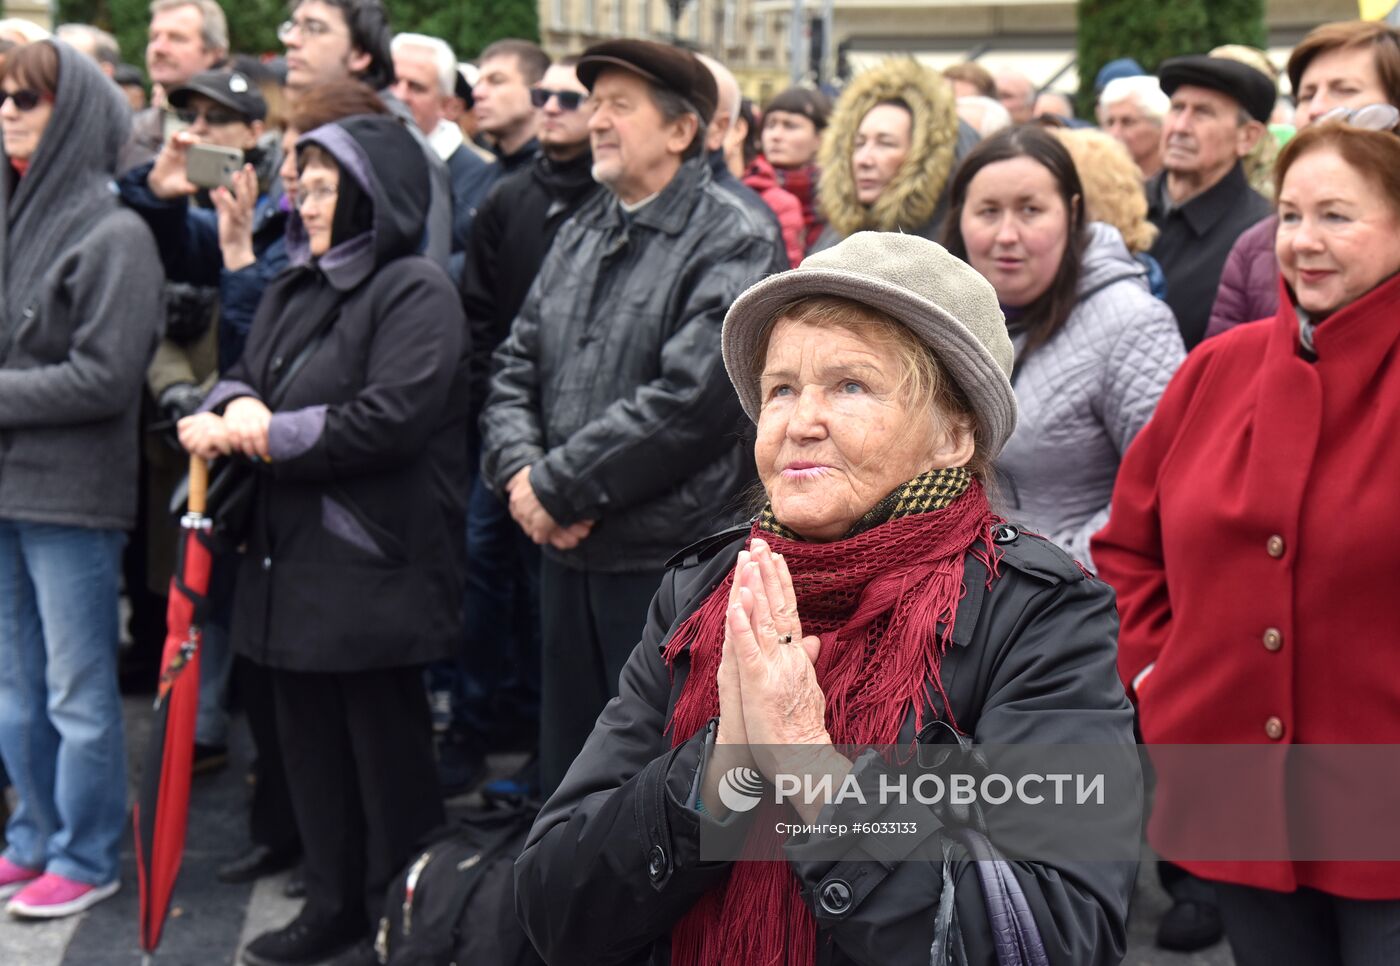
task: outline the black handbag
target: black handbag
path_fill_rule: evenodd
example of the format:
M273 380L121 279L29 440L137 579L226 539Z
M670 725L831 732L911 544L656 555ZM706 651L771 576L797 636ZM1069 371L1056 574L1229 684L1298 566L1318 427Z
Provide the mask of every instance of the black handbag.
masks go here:
M259 462L238 454L216 459L210 469L205 515L211 522L211 538L217 550L233 550L242 545L246 539L261 474ZM292 380L324 341L339 313L331 312L283 370L265 396L264 403L273 411L281 403ZM188 476L177 487L172 498L171 513L179 519L186 512L188 496Z

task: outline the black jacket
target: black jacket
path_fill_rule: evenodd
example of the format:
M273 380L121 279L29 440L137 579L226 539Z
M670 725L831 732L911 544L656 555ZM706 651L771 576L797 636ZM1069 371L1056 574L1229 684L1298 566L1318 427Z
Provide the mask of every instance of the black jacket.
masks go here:
M598 194L561 227L507 339L496 352L488 399L481 420L484 478L499 493L515 472L530 464L532 485L542 505L563 526L586 518L597 522L591 534L572 552L543 551L566 566L608 572L659 570L675 550L737 517L740 492L754 476L751 450L742 441L749 430L720 359L720 331L727 308L747 286L779 268L785 258L778 230L712 182L704 159L687 160L657 198L628 215L611 192Z
M299 216L293 215L288 230L291 267L268 286L243 357L206 399L206 408L217 409L241 394L270 398L285 377L269 431L270 462L261 476L235 596L233 634L236 649L262 664L295 671L349 671L419 664L447 656L459 641L466 454L464 322L454 288L441 268L417 251L430 193L422 152L398 122L378 116L351 119L317 130L315 139L342 167L335 230L346 210L366 211L373 228L332 236L332 250L312 262ZM286 376L307 344L316 344L302 366ZM373 186L359 179L371 170Z
M1149 253L1159 262L1167 280L1166 301L1176 317L1188 352L1203 339L1228 255L1241 234L1272 212L1269 202L1250 187L1239 162L1220 182L1178 207L1168 209L1165 193L1166 172L1160 172L1147 182L1148 218L1160 231Z
M471 412L480 413L487 394L492 355L506 337L561 224L591 198L605 189L591 178L591 154L587 151L570 162L556 163L541 152L529 167L497 181L477 211L475 224L466 246L464 266L460 281L462 300L471 337Z
M684 805L703 753L704 731L674 749L663 729L687 677L688 663L682 655L672 676L660 653L671 632L693 612L732 567L743 536L692 556L663 577L640 641L620 676L620 695L608 705L559 789L539 814L516 868L517 905L524 927L551 966L669 964L669 932L700 896L724 880L729 864L698 861L700 825L714 820ZM1121 745L1132 759L1132 712L1116 672L1116 620L1113 593L1047 540L1008 530L999 575L988 590L984 566L967 556L965 587L941 673L954 718L980 744ZM941 862L804 861L788 845L788 860L819 927L818 966L927 966L942 878ZM1136 862L1017 863L1013 864L1052 963L1073 966L1119 963L1126 949L1126 917ZM997 962L981 889L969 862L958 867L955 900L970 963L989 966ZM837 915L823 910L819 896L837 878L849 884L850 906ZM881 820L863 805L843 803L822 813L821 822ZM900 741L913 739L912 711ZM1129 845L1135 844L1138 826L1132 820Z
M752 212L770 223L781 234L781 224L778 217L757 192L731 173L728 167L722 149L706 153L713 182L738 197ZM785 248L782 253L781 271L792 267Z

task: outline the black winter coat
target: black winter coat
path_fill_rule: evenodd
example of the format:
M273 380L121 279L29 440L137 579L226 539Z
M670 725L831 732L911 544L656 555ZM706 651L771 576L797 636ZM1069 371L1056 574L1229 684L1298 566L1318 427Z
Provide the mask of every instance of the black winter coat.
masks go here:
M730 864L698 861L700 825L714 820L684 806L703 754L704 731L674 749L663 730L689 670L684 655L677 662L673 679L661 655L669 635L698 607L732 567L744 539L715 541L667 573L655 598L640 643L622 671L619 697L608 704L560 788L539 815L516 867L517 907L526 930L550 966L663 966L670 962L669 932L702 894L723 881ZM1132 712L1116 673L1116 617L1112 589L1084 573L1065 553L1041 538L1010 531L996 581L987 590L985 568L970 554L966 560L965 590L940 672L954 718L980 744L1133 745ZM789 865L818 924L818 966L928 966L942 876L941 863L817 862L799 860L789 847ZM1012 868L1027 898L1052 963L1073 966L1117 965L1125 952L1126 915L1137 863L1015 863ZM970 964L997 963L985 900L971 862L958 867L955 899ZM824 885L838 878L853 884L851 907L834 916L817 901ZM842 803L820 821L880 821L866 806ZM900 740L913 740L913 711Z
M471 339L471 412L480 414L487 394L493 352L507 336L561 224L591 198L606 190L591 177L591 154L586 152L570 162L556 163L541 152L528 167L497 180L479 209L467 244L460 286Z
M541 504L561 526L592 519L597 526L575 550L560 552L546 545L543 552L567 567L607 572L659 570L676 550L740 516L740 493L755 476L746 423L720 357L720 333L725 312L744 289L786 261L778 228L713 183L705 159L689 159L657 198L629 216L610 191L599 194L561 227L506 341L497 349L488 399L482 416L483 474L498 494L519 469L531 465L531 484Z
M296 214L289 232L290 267L265 290L244 356L211 393L205 408L218 409L241 394L268 398L305 345L324 333L302 366L288 378L269 430L271 461L260 476L247 548L238 575L232 632L236 650L263 665L294 671L341 672L421 664L448 656L460 640L463 510L467 479L465 325L454 286L437 263L414 253L423 234L428 188L422 152L396 121L379 117L349 119L308 134L341 164L340 205L352 204L347 182L354 177L374 209L369 244L361 233L311 263ZM372 169L373 187L357 176Z

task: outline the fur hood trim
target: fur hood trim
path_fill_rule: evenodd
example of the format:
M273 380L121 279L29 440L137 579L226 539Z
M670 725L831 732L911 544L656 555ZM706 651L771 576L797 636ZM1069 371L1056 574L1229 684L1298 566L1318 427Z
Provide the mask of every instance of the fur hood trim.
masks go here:
M959 131L953 89L940 73L908 57L889 61L856 77L843 92L836 105L821 148L820 163L823 174L819 189L820 208L830 224L842 238L862 230L915 232L931 220L952 168ZM892 181L872 206L858 203L851 161L858 128L865 115L880 102L902 100L912 110L912 143L909 153Z

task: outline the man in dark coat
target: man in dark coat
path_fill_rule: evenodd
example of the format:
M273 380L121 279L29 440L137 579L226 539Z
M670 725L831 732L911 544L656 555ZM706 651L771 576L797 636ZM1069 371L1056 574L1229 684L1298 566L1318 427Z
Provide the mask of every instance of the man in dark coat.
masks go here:
M271 669L278 732L305 859L307 903L292 924L254 939L243 956L253 966L317 962L370 935L389 883L424 835L442 822L422 668L452 652L460 638L462 501L467 479L464 320L450 279L418 250L430 197L423 154L396 118L362 115L314 129L299 140L298 210L289 223L289 268L266 290L243 357L211 392L205 412L181 423L181 441L194 453L232 450L254 458L259 471L235 594L232 643L240 654Z
M1276 98L1273 83L1259 71L1237 61L1205 56L1187 56L1166 61L1160 71L1160 84L1172 103L1163 125L1163 170L1146 183L1150 219L1160 232L1150 253L1160 264L1167 278L1167 302L1175 314L1188 352L1203 339L1226 258L1239 235L1271 212L1269 202L1249 187L1241 162L1263 135Z
M665 561L675 550L740 512L740 493L753 474L737 407L722 366L718 342L724 312L746 285L783 264L778 230L712 183L703 152L705 124L716 110L714 77L690 53L647 41L612 41L588 49L577 70L596 106L590 124L594 177L607 187L561 228L508 337L497 352L483 423L483 472L492 488L509 498L511 514L533 541L546 546L541 578L544 661L541 726L541 772L546 794L557 785L604 704L616 693L618 672L634 644Z
M530 164L499 182L480 208L460 284L471 338L471 414L480 414L487 393L492 354L506 336L561 224L592 198L606 190L592 178L587 126L592 111L575 71L577 56L554 62L533 92L539 104L541 152ZM451 727L442 747L440 769L445 785L456 785L480 770L490 737L512 729L537 730L539 691L539 552L510 517L507 508L480 476L472 483L467 526L468 565L465 645L461 654L461 687L454 697ZM473 467L481 447L473 430Z
M489 45L480 55L478 79L472 89L473 101L472 110L477 120L479 133L487 140L504 172L510 174L527 165L538 153L540 145L537 135L538 115L531 99L531 88L539 84L550 64L550 58L540 46L530 41L506 37Z

